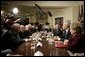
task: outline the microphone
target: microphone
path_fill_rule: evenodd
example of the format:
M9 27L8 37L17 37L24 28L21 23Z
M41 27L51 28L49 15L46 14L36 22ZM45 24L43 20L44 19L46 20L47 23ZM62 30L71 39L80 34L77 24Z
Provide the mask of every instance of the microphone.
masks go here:
M52 17L52 15L50 11L48 11L49 16Z
M36 7L40 10L41 10L41 7L37 4L35 4Z

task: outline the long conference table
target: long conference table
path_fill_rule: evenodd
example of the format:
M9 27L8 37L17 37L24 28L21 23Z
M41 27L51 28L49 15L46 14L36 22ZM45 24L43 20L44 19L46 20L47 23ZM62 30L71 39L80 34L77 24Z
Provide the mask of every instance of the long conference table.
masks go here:
M36 47L35 49L31 49L32 45L30 44L32 44L34 40L33 40L23 43L13 52L10 54L16 54L14 55L18 54L24 56L34 56L34 53L38 51L42 52L44 56L69 56L68 52L67 52L66 48L62 47L58 48L54 46L56 45L54 43L50 44L49 45L48 40L47 42L45 38L43 38L42 41L39 41L42 43L42 47ZM36 44L35 43L35 45L36 45Z

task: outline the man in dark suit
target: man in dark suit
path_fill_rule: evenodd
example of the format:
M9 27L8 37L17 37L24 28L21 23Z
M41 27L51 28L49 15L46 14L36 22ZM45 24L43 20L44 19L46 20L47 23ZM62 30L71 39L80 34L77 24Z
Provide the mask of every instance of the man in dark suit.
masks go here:
M13 51L22 43L26 41L22 39L20 39L18 32L19 34L20 29L20 25L16 23L12 25L10 30L3 36L2 41L2 47L1 45L2 50L9 49L11 49Z
M25 31L25 26L24 25L20 25L20 30L19 35L21 39L22 39L26 38Z
M62 42L63 41L66 39L69 39L71 35L70 30L70 23L66 22L63 24L63 26L62 35L60 37Z
M60 28L59 24L56 24L54 30L53 28L53 32L54 36L59 36L60 37L62 33L61 29Z
M30 38L28 37L32 35L31 29L31 25L30 24L25 26L25 32L24 30L25 36L26 38Z

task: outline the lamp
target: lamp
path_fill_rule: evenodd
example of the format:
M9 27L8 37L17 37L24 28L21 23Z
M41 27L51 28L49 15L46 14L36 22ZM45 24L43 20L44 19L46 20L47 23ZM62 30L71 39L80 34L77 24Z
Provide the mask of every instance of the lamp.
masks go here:
M14 14L17 14L18 13L18 9L16 8L14 8L13 11Z

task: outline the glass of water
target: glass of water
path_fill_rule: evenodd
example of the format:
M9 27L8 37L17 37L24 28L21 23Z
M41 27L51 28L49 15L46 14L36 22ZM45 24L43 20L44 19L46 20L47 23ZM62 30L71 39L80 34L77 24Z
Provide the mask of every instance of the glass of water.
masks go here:
M57 56L57 52L56 51L52 51L50 54L50 56Z

